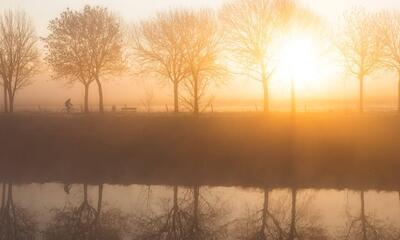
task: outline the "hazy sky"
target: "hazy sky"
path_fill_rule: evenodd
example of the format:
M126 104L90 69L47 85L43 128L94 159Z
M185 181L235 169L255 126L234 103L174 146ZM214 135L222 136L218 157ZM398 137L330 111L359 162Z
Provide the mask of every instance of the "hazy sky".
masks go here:
M177 7L210 7L217 8L228 0L0 0L0 11L8 9L23 9L30 15L36 27L39 36L43 37L47 35L47 25L50 20L56 17L66 8L79 9L86 4L107 6L113 11L121 15L126 22L131 22L148 17L155 12L166 9ZM76 102L81 103L82 90L77 86L70 88L65 88L64 84L50 80L48 76L45 74L38 77L36 83L22 91L17 97L16 103L21 106L26 105L62 105L65 98L72 97ZM334 22L343 12L356 6L361 6L371 10L388 9L400 9L400 0L298 0L302 3L313 9L319 14ZM111 80L105 87L105 95L106 103L110 104L119 104L138 105L143 97L144 84L140 81L129 80L130 76L121 81ZM261 88L255 83L246 83L236 81L225 86L216 94L217 100L227 99L231 99L238 95L244 88L248 98L252 98L256 99L261 97ZM345 83L339 81L338 86L348 88L348 91L354 92L355 82L349 81ZM161 92L157 91L157 99L169 99L170 95L166 86ZM395 97L394 91L384 95L387 97ZM389 82L385 85L390 86L396 82ZM327 95L321 91L318 95L322 96ZM391 87L388 86L386 90L390 91Z
M31 15L35 23L40 34L45 34L48 21L56 16L67 7L74 9L79 9L86 4L107 6L115 12L121 14L125 20L129 22L149 16L153 13L165 9L179 7L212 7L216 8L229 0L0 0L0 10L9 9L24 9ZM371 10L378 10L383 8L390 9L400 8L400 0L300 0L298 1L313 9L320 14L329 18L334 19L339 16L345 11L355 6L361 6Z

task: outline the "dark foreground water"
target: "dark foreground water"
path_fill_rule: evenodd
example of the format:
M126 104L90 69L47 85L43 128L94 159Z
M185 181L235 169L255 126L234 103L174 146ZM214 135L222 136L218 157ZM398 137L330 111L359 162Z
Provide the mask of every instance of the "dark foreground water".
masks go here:
M174 187L162 186L147 186L135 185L125 186L103 185L101 206L98 200L98 186L87 186L87 201L85 201L83 184L67 186L49 182L48 184L30 184L14 186L12 195L14 208L6 211L8 196L1 214L0 239L38 239L102 239L106 240L121 239L233 239L317 239L399 239L400 219L400 204L398 192L365 191L362 199L362 192L349 190L275 189L271 190L216 187L204 187L196 188L180 187L174 196ZM98 208L101 214L97 215Z

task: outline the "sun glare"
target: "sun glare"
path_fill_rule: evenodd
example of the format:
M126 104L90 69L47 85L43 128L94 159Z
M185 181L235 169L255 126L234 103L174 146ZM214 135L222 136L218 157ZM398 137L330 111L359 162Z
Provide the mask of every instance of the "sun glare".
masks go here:
M281 75L284 77L294 78L296 82L300 84L304 81L309 81L316 78L316 74L318 71L318 59L316 47L314 42L309 38L300 36L298 37L293 37L285 41L282 46L278 59L279 63L278 67Z
M331 57L321 54L324 45L315 37L307 35L309 34L296 33L282 41L277 48L276 61L276 71L274 76L276 80L275 86L280 89L280 96L287 96L289 89L293 86L301 99L305 97L325 96L326 92L331 83L327 80L338 70L332 67L332 62Z

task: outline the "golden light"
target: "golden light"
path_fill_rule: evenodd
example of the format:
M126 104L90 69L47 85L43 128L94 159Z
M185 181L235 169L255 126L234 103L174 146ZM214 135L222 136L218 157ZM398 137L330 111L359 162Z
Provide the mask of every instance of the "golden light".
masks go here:
M319 70L318 68L319 62L317 51L316 43L310 37L304 36L292 36L292 37L283 42L278 58L278 70L281 76L285 78L293 78L297 85L301 85L310 84L317 79Z
M334 58L329 50L330 46L322 38L318 38L318 34L307 32L293 32L276 45L275 64L275 73L273 77L273 90L276 98L284 99L291 98L292 86L295 92L296 98L304 103L307 99L324 98L332 95L332 85L336 81L332 81L332 76L337 76L338 72Z

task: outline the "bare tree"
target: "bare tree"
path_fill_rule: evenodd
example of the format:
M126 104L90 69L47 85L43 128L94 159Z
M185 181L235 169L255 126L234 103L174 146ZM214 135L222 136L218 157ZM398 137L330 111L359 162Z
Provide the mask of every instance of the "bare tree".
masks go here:
M274 42L279 36L283 27L290 17L294 6L293 2L289 0L237 0L233 2L226 4L223 8L220 15L226 29L225 40L227 44L227 48L234 58L234 61L243 67L243 72L251 78L261 82L263 87L264 107L265 112L269 112L269 83L274 71Z
M110 233L104 232L103 217L101 218L102 213L103 191L103 184L98 184L98 191L97 208L93 207L89 202L88 195L88 185L83 183L83 200L79 207L75 207L67 206L63 209L54 209L55 213L55 220L53 224L51 224L45 232L45 239L59 239L64 236L69 236L65 239L76 238L81 239L92 240L103 239L103 234L108 234ZM68 195L71 188L71 184L64 184L64 190Z
M54 73L53 78L58 80L60 79L67 80L67 84L73 84L77 82L81 83L84 87L84 112L89 113L89 107L88 103L89 99L89 88L94 79L91 73L90 62L90 50L87 46L86 41L83 37L85 30L85 22L82 20L81 13L67 9L57 18L51 21L48 27L50 34L44 40L46 44L47 52L46 60Z
M348 209L346 209L346 215L347 221L345 227L339 236L340 239L349 240L387 240L398 239L398 231L396 231L396 228L385 222L381 221L374 216L366 213L366 209L365 200L365 191L361 189L360 194L360 213L354 216L350 213Z
M34 27L31 21L23 11L12 11L10 10L3 13L0 18L0 73L3 80L4 98L5 111L13 112L16 92L32 83L32 77L38 73L39 69L39 52L37 46L37 36L36 38Z
M85 40L90 53L90 59L89 64L91 73L98 87L99 101L99 108L100 112L104 112L102 80L103 76L119 74L125 67L125 60L123 56L123 48L124 42L121 24L120 20L106 8L98 7L91 7L87 5L84 8L81 14L82 20L85 24L84 34L82 36Z
M13 194L13 183L9 183L3 186L3 197L5 201L0 211L0 240L27 240L34 239L37 232L37 224L34 218L34 215L30 214L27 210L18 206L14 203Z
M133 36L133 46L135 53L135 57L139 65L140 73L153 75L157 77L161 77L163 81L167 81L173 85L174 112L179 112L179 85L188 75L187 65L185 61L183 48L184 44L183 34L182 30L184 29L183 22L181 21L181 13L178 9L167 13L160 13L150 20L135 26Z
M105 209L102 213L101 222L98 218L98 214L102 210L100 205L97 210L89 205L87 197L87 187L85 184L84 191L84 202L77 208L68 204L64 207L59 209L52 209L53 217L51 221L43 232L43 239L48 240L70 240L74 239L91 240L120 240L125 239L128 231L129 216L122 213L120 210L112 208Z
M57 74L56 77L61 78L67 78L70 82L79 81L85 86L85 109L87 112L87 102L89 85L93 81L97 84L99 99L99 111L104 113L102 78L108 75L115 75L120 73L125 67L125 63L123 55L123 44L124 42L120 20L106 8L98 7L92 7L87 5L80 11L75 11L67 10L61 14L61 16L51 21L49 28L51 32L46 40L48 52L47 60Z
M390 11L384 11L377 15L376 20L377 31L376 33L378 38L380 38L384 46L383 51L384 52L381 61L383 65L391 70L395 70L397 72L398 80L398 89L397 87L398 95L398 111L400 114L400 12L396 11L388 12Z
M264 192L263 207L261 211L261 218L259 222L261 222L261 224L258 230L252 230L250 234L250 235L245 234L245 235L238 238L242 239L253 238L259 240L265 240L271 231L269 228L268 223L270 219L274 222L276 221L275 217L270 213L269 200L270 189L264 189ZM280 230L280 226L279 224L275 224L278 228L276 229ZM281 231L280 235L283 239L283 231ZM258 223L253 223L256 225L260 224L257 222Z
M144 94L143 98L142 103L145 108L145 111L150 112L152 111L153 102L154 98L154 89L150 86L145 85L144 90Z
M310 239L319 240L328 238L325 230L319 222L319 216L312 207L312 195L306 194L298 199L297 193L298 193L296 189L291 189L290 197L286 199L284 196L280 196L276 201L269 201L270 191L264 190L264 204L262 211L258 211L254 214L249 211L249 215L245 218L238 221L237 230L238 228L238 239L249 240L266 240L264 239L279 240Z
M188 226L188 221L190 213L187 210L186 204L187 200L181 197L178 197L178 186L174 186L173 188L172 207L167 203L164 210L163 208L163 213L154 215L154 214L149 213L142 215L136 217L134 222L137 229L134 234L133 239L141 240L150 239L160 239L175 240L184 239Z
M135 240L189 240L209 240L226 239L227 230L228 224L223 221L223 217L225 216L225 207L219 206L219 202L208 202L208 201L201 192L199 186L191 187L192 199L180 198L178 200L178 187L175 186L173 190L173 207L167 206L161 214L157 214L154 216L151 214L136 217L135 223L136 227L133 238ZM217 206L212 206L217 204Z
M222 50L221 41L216 16L212 11L206 10L182 10L179 14L179 20L182 24L183 28L181 31L183 35L183 43L182 47L184 52L184 60L187 65L189 75L183 82L183 90L187 93L181 95L181 101L191 110L196 114L202 111L199 106L207 107L210 105L212 98L208 98L208 102L204 102L209 86L213 83L218 83L223 80L227 73L223 64L221 63L220 54Z
M339 34L340 38L338 42L338 47L343 56L343 60L350 74L351 74L357 78L359 82L359 111L364 112L364 83L365 77L369 75L379 67L382 50L382 44L379 38L374 34L375 28L374 20L371 14L368 13L362 9L355 9L344 14L344 26L341 28L343 32Z

